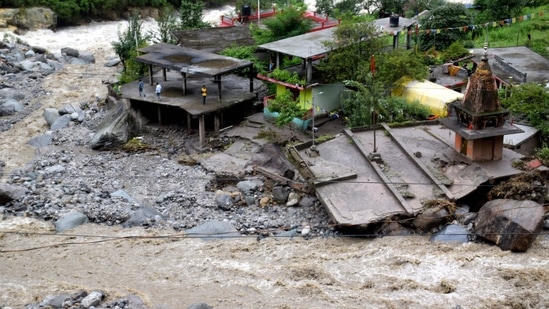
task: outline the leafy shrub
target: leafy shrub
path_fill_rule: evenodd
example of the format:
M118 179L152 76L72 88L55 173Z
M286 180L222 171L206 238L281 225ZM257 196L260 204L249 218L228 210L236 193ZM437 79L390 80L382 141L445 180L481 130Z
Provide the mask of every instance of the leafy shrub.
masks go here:
M549 148L547 147L543 147L545 148L538 149L536 152L536 156L542 161L543 165L548 166L549 162Z
M296 84L303 85L307 82L299 76L296 72L290 72L286 70L282 70L278 68L274 69L269 75L273 78L290 84Z
M443 56L446 61L456 60L465 56L469 54L469 51L458 41L457 41L453 43L443 52Z
M279 113L279 117L275 120L277 125L282 126L290 122L295 118L302 118L306 111L301 108L294 99L292 92L287 89L284 93L277 95L275 99L269 100L268 104L268 108L271 112L275 112Z

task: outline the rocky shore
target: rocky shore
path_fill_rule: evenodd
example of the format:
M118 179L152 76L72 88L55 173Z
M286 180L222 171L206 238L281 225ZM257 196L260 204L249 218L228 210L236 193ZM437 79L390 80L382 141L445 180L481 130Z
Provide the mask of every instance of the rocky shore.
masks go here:
M137 151L130 149L110 151L91 151L90 141L98 125L108 112L102 99L94 102L72 102L57 109L47 108L42 112L50 129L28 141L36 148L36 157L26 166L14 170L8 175L3 175L7 180L0 191L6 192L3 196L14 198L0 207L3 214L9 216L31 216L54 222L68 213L80 212L90 221L98 224L172 228L176 230L189 229L210 220L229 222L239 233L269 236L285 232L301 233L305 227L311 231L302 234L310 236L330 235L333 231L326 213L315 197L291 192L290 188L274 185L262 176L250 174L223 175L223 182L219 183L216 171L206 169L200 164L191 166L178 163L179 155L188 155L185 147L194 138L181 128L143 126L139 142L148 147L142 147ZM13 84L26 83L17 90L3 91L6 100L1 106L5 112L0 125L3 131L9 130L11 125L20 121L31 111L42 107L39 103L30 104L31 99L42 95L49 90L41 88L41 78L57 70L61 70L64 63L74 63L76 59L91 59L71 49L65 49L58 57L42 54L37 57L24 50L28 47L4 44L5 59L15 59L7 62L6 66L16 68L9 78ZM198 163L206 160L215 152L190 153ZM15 97L26 100L12 108L9 102ZM271 151L278 155L274 160L285 160L281 150ZM259 146L259 154L264 149L276 147L273 143ZM254 140L245 140L253 145ZM31 73L35 78L27 78ZM5 93L13 94L10 98Z

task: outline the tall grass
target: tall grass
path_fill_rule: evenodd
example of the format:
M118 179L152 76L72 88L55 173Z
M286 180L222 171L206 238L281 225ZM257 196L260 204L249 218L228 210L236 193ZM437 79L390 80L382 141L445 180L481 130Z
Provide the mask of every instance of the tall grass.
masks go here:
M549 59L549 4L535 8L524 8L521 14L522 16L535 13L537 15L531 19L501 26L493 27L491 24L482 31L482 35L473 38L470 32L463 44L467 48L482 48L486 40L490 47L507 47L524 46L528 47L537 53ZM399 48L406 48L406 33L402 32L399 37ZM384 46L392 46L393 42L393 35L387 35L384 39ZM415 32L412 35L412 48L416 47ZM542 11L543 15L538 15ZM530 39L527 37L530 33ZM462 25L454 25L457 27Z
M549 45L549 5L545 5L537 8L525 8L521 15L537 13L534 18L512 24L506 24L502 26L493 27L490 25L484 29L484 35L477 37L473 42L475 47L481 47L486 40L490 47L506 47L525 46L530 48L544 57L549 58L549 52L547 48ZM543 15L538 15L541 11ZM528 36L530 33L530 39Z

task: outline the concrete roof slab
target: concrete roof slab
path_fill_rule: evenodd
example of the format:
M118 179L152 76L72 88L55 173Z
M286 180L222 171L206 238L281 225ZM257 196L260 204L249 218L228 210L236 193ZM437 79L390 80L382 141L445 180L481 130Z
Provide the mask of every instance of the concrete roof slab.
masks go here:
M325 46L325 42L329 42L333 41L333 34L337 27L334 27L304 34L260 45L259 48L281 53L292 56L298 57L304 59L310 58L327 53L330 50Z
M225 74L240 68L244 68L252 64L250 61L233 58L194 49L165 43L161 43L143 48L139 50L143 55L138 56L135 60L141 63L157 66L190 74L197 74L209 77Z
M519 81L509 77L512 75L499 69L498 66L494 65L495 60L494 57L496 55L502 58L507 64L516 69L527 74L526 82L536 82L547 83L549 80L549 60L526 47L522 46L518 47L496 48L489 48L487 51L488 58L490 66L494 74L498 77L509 83L515 83ZM475 61L479 62L484 50L482 49L474 49Z
M330 182L315 188L318 197L338 224L343 226L354 225L364 225L378 221L395 214L413 214L423 209L423 201L430 199L445 198L452 200L462 198L476 190L478 186L490 180L519 174L521 171L513 167L513 161L519 159L522 155L504 147L502 160L485 162L473 162L454 150L455 132L437 122L430 122L425 124L408 127L358 131L352 132L352 136L342 135L323 143L316 145L320 155L316 158L307 156L307 149L299 150L299 155L304 162L311 161L315 169L312 174L318 177L325 161L329 163L328 172L336 164L340 164L356 173L356 178ZM382 160L378 163L369 161L367 157L375 148Z

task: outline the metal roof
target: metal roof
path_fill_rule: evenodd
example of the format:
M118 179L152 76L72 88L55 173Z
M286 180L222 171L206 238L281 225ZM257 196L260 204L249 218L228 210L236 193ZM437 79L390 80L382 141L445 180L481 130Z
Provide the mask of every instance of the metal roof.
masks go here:
M408 30L408 27L410 27L416 24L417 24L417 19L412 19L401 17L399 17L398 22L398 26L394 27L391 26L390 21L390 17L385 18L377 19L374 22L375 27L380 30L384 32L404 31Z
M325 46L324 42L331 41L333 40L333 34L337 27L334 27L326 29L308 33L272 42L260 45L259 48L281 53L292 56L298 57L303 59L312 58L326 53L330 50Z
M140 49L139 52L144 53L136 58L136 61L149 65L153 65L190 74L198 74L210 77L227 73L237 69L244 68L253 64L252 62L224 56L194 49L165 43L160 43Z

